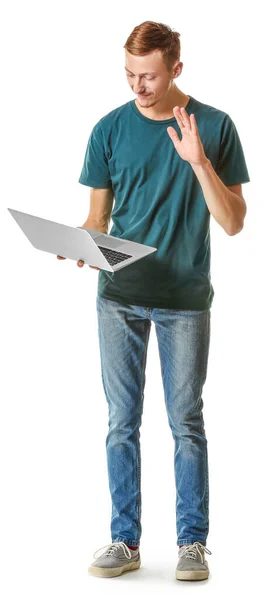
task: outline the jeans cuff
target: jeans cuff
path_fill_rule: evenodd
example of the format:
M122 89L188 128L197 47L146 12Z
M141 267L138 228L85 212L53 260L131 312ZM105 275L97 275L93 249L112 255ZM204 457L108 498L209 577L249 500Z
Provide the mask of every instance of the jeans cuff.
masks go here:
M126 545L131 546L139 546L139 541L138 541L131 539L126 538L122 536L119 536L111 541L113 542L111 543L116 542L118 541L119 543L120 541L125 543Z
M187 544L192 544L197 541L198 542L202 544L204 546L206 546L206 540L197 540L194 538L190 540L188 539L182 539L178 541L177 540L177 545L179 546Z

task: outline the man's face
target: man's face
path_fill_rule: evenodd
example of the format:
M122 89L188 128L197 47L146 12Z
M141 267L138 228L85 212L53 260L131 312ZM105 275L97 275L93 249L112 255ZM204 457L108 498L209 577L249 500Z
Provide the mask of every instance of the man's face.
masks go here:
M162 99L168 92L170 88L172 79L174 75L173 70L169 73L160 50L154 51L144 56L135 56L131 54L125 48L125 57L126 55L125 66L127 79L130 86L137 97L138 102L144 107L153 106L157 101Z

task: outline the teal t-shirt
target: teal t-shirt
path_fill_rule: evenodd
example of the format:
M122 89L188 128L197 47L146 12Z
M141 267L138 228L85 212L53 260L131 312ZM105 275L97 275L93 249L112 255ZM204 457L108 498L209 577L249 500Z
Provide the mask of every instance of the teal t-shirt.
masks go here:
M113 225L109 233L114 236L156 247L157 251L116 272L100 270L98 276L98 295L126 304L133 304L150 307L201 310L210 308L214 295L210 272L210 214L199 182L190 164L179 156L167 132L167 125L173 126L181 139L180 130L175 117L164 120L153 120L141 114L134 99L103 116L94 126L89 138L79 182L90 187L101 188L112 187L115 200L111 217ZM185 110L189 115L194 112L205 153L210 160L214 169L226 186L250 182L242 146L235 125L227 113L201 102L191 96Z

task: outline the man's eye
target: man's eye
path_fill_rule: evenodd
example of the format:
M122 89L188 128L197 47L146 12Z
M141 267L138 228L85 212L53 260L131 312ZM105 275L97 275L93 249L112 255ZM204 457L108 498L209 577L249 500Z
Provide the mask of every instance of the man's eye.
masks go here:
M146 78L148 80L152 80L156 78L154 77L150 77ZM129 77L134 77L134 75L128 74L126 75Z

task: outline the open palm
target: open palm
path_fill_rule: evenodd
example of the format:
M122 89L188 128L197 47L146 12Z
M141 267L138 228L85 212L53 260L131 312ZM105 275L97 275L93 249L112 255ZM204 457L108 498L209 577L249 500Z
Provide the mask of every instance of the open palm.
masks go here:
M167 127L167 131L173 143L176 150L182 159L196 165L204 165L208 160L205 154L203 146L200 138L196 121L194 114L188 115L184 107L174 106L173 112L181 131L182 138L181 141L175 129L171 126Z

